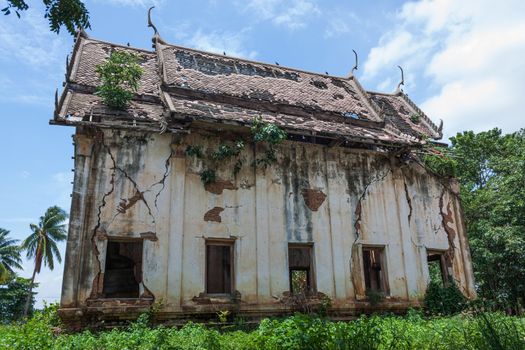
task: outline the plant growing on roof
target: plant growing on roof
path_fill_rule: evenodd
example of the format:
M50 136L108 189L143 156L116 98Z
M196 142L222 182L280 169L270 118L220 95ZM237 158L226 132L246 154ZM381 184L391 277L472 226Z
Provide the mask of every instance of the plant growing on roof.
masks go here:
M243 141L241 140L236 140L233 146L227 144L221 143L217 149L217 150L212 153L212 158L215 160L222 160L236 156L238 156L244 148L245 146Z
M133 94L138 91L139 83L143 73L143 69L139 64L140 57L135 54L123 51L113 51L108 60L104 63L96 66L96 71L102 83L97 89L96 95L100 96L105 104L113 108L121 110L125 109L133 97Z
M415 124L419 124L419 123L421 119L421 115L419 113L415 113L415 114L410 115L410 120Z
M268 143L268 148L265 152L265 156L261 158L255 160L255 166L260 165L265 167L277 160L274 146L287 139L287 133L276 124L263 121L261 115L253 118L251 130L253 137L254 143L263 142Z
M267 142L271 145L275 145L280 143L287 138L287 133L276 124L263 121L260 115L253 118L251 130L253 135L254 142Z

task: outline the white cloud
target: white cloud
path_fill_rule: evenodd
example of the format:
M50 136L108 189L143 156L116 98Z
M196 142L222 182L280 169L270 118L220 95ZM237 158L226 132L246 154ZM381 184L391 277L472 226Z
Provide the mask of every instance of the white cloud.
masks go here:
M273 22L279 25L283 25L291 29L298 29L306 26L306 18L320 14L320 10L314 2L307 0L294 0L292 5L290 7L284 8L282 12L273 19Z
M278 6L280 2L279 0L251 0L247 2L245 9L250 12L254 12L259 18L264 19L269 19L275 17L275 13Z
M327 26L325 30L324 37L327 38L337 37L337 36L350 32L351 28L351 27L348 20L341 18L336 18L338 17L330 19Z
M65 49L66 45L65 41L54 33L50 32L47 20L39 13L35 10L30 9L21 13L21 19L14 16L7 16L0 21L0 62L15 62L32 68L36 70L56 64L62 59L62 55Z
M10 103L27 104L43 106L50 106L53 102L53 85L49 83L55 81L63 74L65 67L65 55L71 48L71 39L68 33L58 35L50 31L48 22L38 10L30 9L21 13L21 19L14 16L4 16L0 22L0 63L5 68L0 71L0 103Z
M379 45L371 49L364 67L364 74L362 79L366 81L376 77L381 72L388 68L392 74L397 64L402 64L406 71L414 70L420 68L425 63L428 58L429 52L433 45L431 41L427 39L421 40L416 40L413 34L406 30L399 30L395 32L385 34L380 40Z
M193 34L178 32L179 40L182 40L184 44L190 47L201 50L221 54L224 52L230 56L252 59L256 57L257 53L258 52L246 50L244 46L245 34L250 29L245 29L238 32L218 31L206 32L198 28Z
M246 42L249 38L250 26L237 31L215 30L209 31L200 27L196 27L191 21L183 21L171 26L165 26L164 29L176 42L188 47L205 51L221 54L224 52L230 56L253 59L257 56L257 52L246 48Z
M416 91L415 84L432 87L435 92L421 103L422 109L435 120L441 117L444 121L445 136L451 136L457 132L471 129L477 131L499 126L506 132L514 131L523 126L522 97L525 86L525 66L522 61L525 56L525 1L511 0L496 3L488 0L470 1L436 0L423 0L404 4L397 14L397 25L383 35L377 46L371 49L365 66L363 80L372 82L385 75L392 76L394 65L401 64L408 73L406 91Z
M244 7L244 11L253 13L258 20L270 20L276 25L285 27L291 30L295 30L305 27L309 18L317 16L321 14L321 11L314 0L294 0L288 1L266 0L250 0Z

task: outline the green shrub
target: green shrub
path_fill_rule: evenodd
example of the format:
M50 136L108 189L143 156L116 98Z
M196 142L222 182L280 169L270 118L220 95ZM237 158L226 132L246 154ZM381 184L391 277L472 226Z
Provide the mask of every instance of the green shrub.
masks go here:
M33 317L27 320L27 322L0 327L0 349L22 349L27 350L52 349L54 344L53 325L56 320L56 315L53 315L53 311L36 311Z
M0 324L3 324L18 320L22 317L26 299L30 289L30 279L28 279L16 276L12 276L10 280L3 284L0 284ZM32 292L33 296L30 301L29 315L32 315L35 301L34 296L37 293ZM34 285L39 286L36 282Z
M140 57L135 54L123 51L113 51L106 62L97 66L96 71L101 81L101 85L97 89L96 94L100 96L105 104L113 108L122 110L126 108L128 104L132 99L134 94L138 89L140 79L144 71L139 64Z
M467 300L453 281L444 286L439 282L431 280L427 289L424 302L426 311L431 315L452 315L461 312L467 305Z

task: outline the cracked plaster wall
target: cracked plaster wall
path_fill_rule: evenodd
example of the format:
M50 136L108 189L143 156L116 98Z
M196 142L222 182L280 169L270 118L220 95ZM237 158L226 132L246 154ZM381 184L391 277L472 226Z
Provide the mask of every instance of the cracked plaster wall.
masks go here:
M208 162L185 154L186 145L201 145L205 154L210 154L220 141L216 138L195 133L185 136L163 135L132 132L101 131L92 135L76 134L75 181L62 301L62 307L84 306L87 299L99 298L103 279L107 238L144 238L143 275L142 293L164 301L166 311L196 310L200 307L193 299L205 290L205 238L234 238L234 288L240 292L243 307L274 304L289 289L287 255L289 242L314 243L314 264L317 289L331 298L333 307L351 307L352 303L365 297L361 250L363 245L385 246L391 301L415 301L423 295L428 281L426 249L451 251L453 275L468 296L474 295L468 244L464 236L458 200L451 190L416 164L402 165L394 158L378 153L326 147L311 144L286 142L278 147L278 163L263 169L250 166L255 156L263 153L262 146L247 145L241 156L245 165L235 177L232 171L235 160L221 162L216 171L222 186L203 186L199 174ZM317 195L313 209L304 193ZM215 212L211 220L205 215L215 208Z

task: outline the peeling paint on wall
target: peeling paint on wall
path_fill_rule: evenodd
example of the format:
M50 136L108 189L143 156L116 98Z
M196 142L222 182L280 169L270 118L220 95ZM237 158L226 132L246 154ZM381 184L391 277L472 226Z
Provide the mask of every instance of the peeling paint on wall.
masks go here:
M313 211L317 211L321 205L322 205L326 198L326 194L324 194L321 190L311 189L304 189L302 192L303 197L307 207L311 210Z
M224 208L220 207L214 207L206 212L204 215L204 221L211 221L220 223L222 220L220 214L223 210L224 212Z
M83 226L71 223L71 230L82 230L69 235L77 240L68 252L63 292L74 295L67 304L68 308L83 310L89 305L93 313L130 313L133 307L139 308L161 299L168 301L160 312L174 317L215 312L218 307L252 315L280 314L288 310L278 297L289 291L288 244L299 243L312 245L316 291L329 297L335 312L349 315L368 308L362 268L361 246L385 246L390 291L381 308L417 306L417 300L408 299L408 281L415 281L416 293L424 294L423 258L409 261L421 267L406 272L405 256L420 257L419 247L450 251L453 270L459 281L474 281L459 274L470 270L462 265L469 263L454 255L457 239L465 234L455 211L458 199L442 182L427 174L419 165L399 164L383 153L356 151L332 147L328 158L323 146L287 141L276 147L278 161L266 168L244 167L235 178L203 185L198 175L204 162L186 157L180 150L191 144L202 144L211 149L222 139L196 133L178 139L175 146L173 136L130 132L105 131L82 135L93 143L89 160L84 165L76 164L75 182L89 178L85 197L76 208L84 208ZM104 300L102 295L107 245L110 240L142 240L144 248L140 300L132 303ZM233 278L240 300L200 295L205 288L205 239L233 242ZM234 165L226 161L217 168L218 178L227 179ZM248 164L263 149L247 148L242 155ZM462 290L473 291L473 285L464 285ZM338 258L334 258L334 249L341 249ZM403 238L413 240L411 244L404 244ZM336 294L334 284L341 285Z
M218 195L222 194L224 190L237 190L238 188L230 181L219 180L214 182L208 183L205 186L205 190L214 194Z

